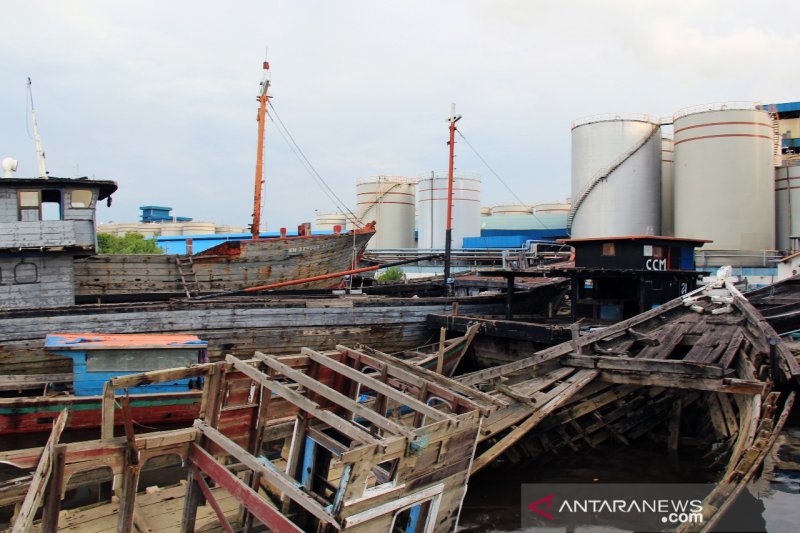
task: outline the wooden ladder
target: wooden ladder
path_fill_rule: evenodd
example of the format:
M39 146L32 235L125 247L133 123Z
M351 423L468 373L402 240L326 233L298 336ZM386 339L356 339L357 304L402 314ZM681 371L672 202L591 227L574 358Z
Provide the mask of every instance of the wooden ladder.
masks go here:
M191 255L183 256L178 255L175 258L182 285L188 298L192 298L194 296L198 296L200 292L199 288L199 284Z

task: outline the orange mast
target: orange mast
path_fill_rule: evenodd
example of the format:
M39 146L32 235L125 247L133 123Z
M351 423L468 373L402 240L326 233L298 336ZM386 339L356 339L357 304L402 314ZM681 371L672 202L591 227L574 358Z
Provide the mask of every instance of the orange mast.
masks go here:
M263 64L263 77L260 83L261 91L258 99L260 104L257 121L258 121L258 134L257 155L255 177L255 186L252 230L252 239L257 240L260 234L262 193L263 175L263 159L264 131L266 114L266 110L268 99L268 90L270 83L269 63L265 61Z

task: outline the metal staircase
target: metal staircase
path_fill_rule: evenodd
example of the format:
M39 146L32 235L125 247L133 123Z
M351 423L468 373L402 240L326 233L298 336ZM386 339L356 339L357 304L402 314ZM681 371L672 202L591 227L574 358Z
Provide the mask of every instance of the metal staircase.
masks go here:
M199 296L200 290L199 284L191 255L182 256L178 255L175 259L183 288L188 298Z
M653 124L651 132L642 140L634 145L629 151L624 153L609 166L599 170L596 176L586 184L582 190L573 201L567 219L567 232L571 235L571 230L575 215L581 205L600 181L607 178L618 168L651 140L660 130L659 125Z
M782 135L780 131L780 125L779 114L776 106L773 104L768 107L767 111L771 119L771 122L773 134L773 166L777 167L782 165L783 158L782 157Z

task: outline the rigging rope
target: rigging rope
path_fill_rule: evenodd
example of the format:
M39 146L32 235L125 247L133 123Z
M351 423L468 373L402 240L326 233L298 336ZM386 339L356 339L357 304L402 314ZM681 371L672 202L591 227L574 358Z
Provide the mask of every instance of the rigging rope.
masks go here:
M498 174L479 153L458 128L455 130L468 146L490 171L510 193L517 201L521 205L526 205L513 191ZM540 219L532 209L531 213L534 217L546 230L550 231L552 229Z
M276 128L306 171L318 185L323 192L334 205L338 209L344 214L355 224L360 227L362 224L355 215L327 184L308 159L287 128L280 117L271 100L267 103L274 113L267 113L270 119L275 124ZM274 114L275 119L271 116Z

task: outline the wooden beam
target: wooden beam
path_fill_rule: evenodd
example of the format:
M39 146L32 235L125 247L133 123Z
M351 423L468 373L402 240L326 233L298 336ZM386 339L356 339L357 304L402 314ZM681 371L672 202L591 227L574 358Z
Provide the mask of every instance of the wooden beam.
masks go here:
M685 389L704 390L734 394L754 395L763 393L766 383L755 380L745 380L733 378L716 379L682 376L676 374L668 375L660 375L648 372L624 372L602 371L599 377L602 381L619 384L627 384L643 386L654 386Z
M110 382L107 381L104 385L103 390L103 394L101 408L101 440L109 440L114 438L114 426L115 400L114 389Z
M233 364L235 368L266 388L297 406L299 408L309 413L355 441L366 444L375 444L381 442L367 432L357 427L350 422L330 412L320 408L318 404L310 400L301 394L273 380L269 379L266 375L241 361L228 353L225 360Z
M303 348L302 353L306 354L313 360L359 383L404 405L437 421L448 419L451 417L406 394L399 391L390 386L344 364L313 350L307 348ZM348 348L337 346L337 349L352 350Z
M270 368L282 374L286 377L300 384L307 389L314 392L359 416L363 417L382 429L391 433L403 435L411 440L416 438L415 432L389 419L349 398L335 390L309 377L301 372L297 371L278 361L274 357L270 357L257 351L254 356Z
M260 496L235 475L222 466L209 454L196 444L192 444L190 454L190 463L202 472L208 475L213 481L226 490L238 501L247 507L250 512L269 529L276 533L302 533L303 530L293 523L266 500Z
M210 504L216 515L219 523L223 530L227 533L235 533L231 525L204 479L202 474L193 463L191 466L194 480L198 485L206 501Z
M476 473L517 442L546 417L565 403L585 386L598 376L598 370L580 370L566 380L567 385L561 392L541 406L528 418L518 425L486 451L474 460L470 472L470 476Z
M0 375L0 391L10 391L28 389L40 389L50 383L71 383L74 376L70 373L59 373L57 374L37 374L15 375Z
M12 533L27 533L31 529L35 514L43 498L47 482L51 477L53 469L53 455L68 418L68 410L64 409L56 420L47 443L42 451L37 467L33 475L30 487L22 504L13 525Z
M493 396L466 385L452 378L440 375L430 370L391 356L383 352L370 348L364 347L363 351L357 352L345 347L340 347L349 351L366 355L383 363L392 365L390 371L391 375L400 379L406 379L413 375L415 380L428 380L441 388L445 388L455 394L468 398L477 404L478 409L486 416L493 408L482 404L491 404L498 407L504 407L508 404Z
M126 439L125 462L122 478L122 482L118 492L120 501L119 505L117 533L130 533L133 527L135 504L137 489L141 467L139 459L139 452L137 448L131 412L130 399L126 391L126 395L120 398Z
M446 327L451 330L459 332L466 332L472 323L476 323L480 325L478 332L482 335L507 339L537 342L549 344L569 340L570 336L569 328L558 325L539 324L504 320L495 320L469 316L455 316L436 314L429 314L426 320L428 327Z
M319 519L336 527L340 527L337 521L312 497L299 488L299 483L280 470L268 459L258 459L215 429L200 421L196 421L195 426L199 431L213 442L250 469L259 473L271 484L287 495L295 502Z

